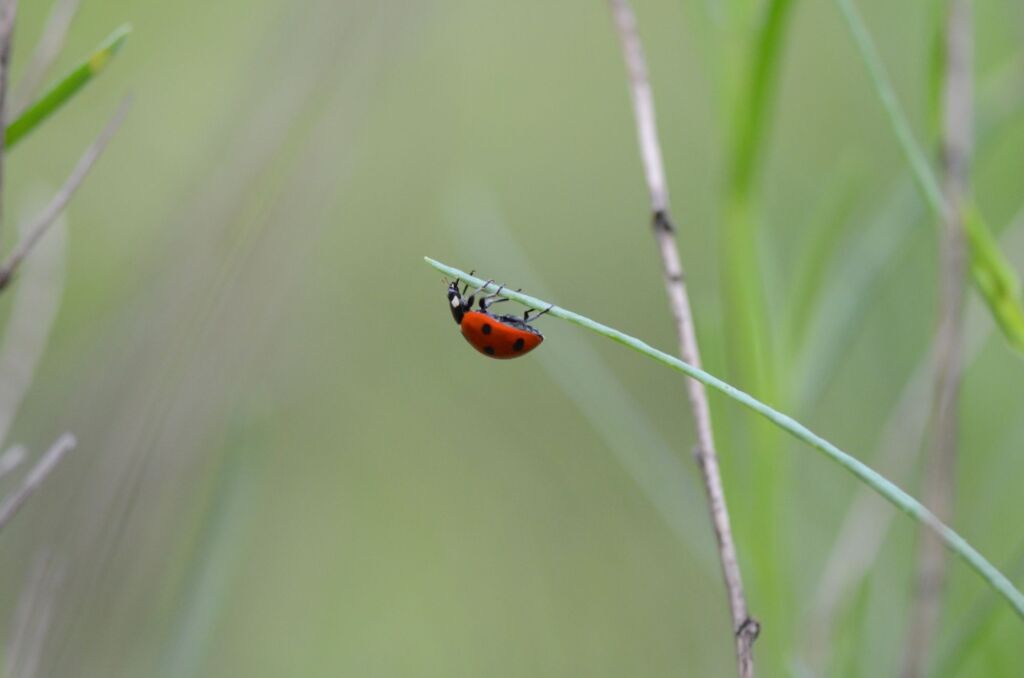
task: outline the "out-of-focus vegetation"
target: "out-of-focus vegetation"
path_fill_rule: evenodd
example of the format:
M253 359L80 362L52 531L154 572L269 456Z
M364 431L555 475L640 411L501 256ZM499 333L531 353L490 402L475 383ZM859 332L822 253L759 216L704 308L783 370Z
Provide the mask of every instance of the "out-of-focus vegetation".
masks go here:
M63 177L127 88L136 93L132 115L69 209L63 298L51 339L10 437L36 451L68 429L80 446L1 536L5 638L21 627L40 646L38 676L729 675L734 669L724 596L691 449L693 437L680 377L557 322L541 321L548 341L522 361L486 361L464 344L444 307L443 286L421 262L424 253L496 276L667 349L675 345L647 227L645 194L621 59L605 3L397 2L94 2L84 1L55 73L67 72L123 20L135 25L130 50L6 160L3 239ZM917 492L920 436L906 431L929 412L928 356L935 323L936 233L836 6L792 2L779 51L778 89L763 113L762 156L741 217L757 220L743 244L726 240L734 121L727 113L741 91L758 15L754 2L636 2L657 103L666 164L706 367L767 399ZM849 504L860 489L851 478L780 437L764 437L747 412L714 395L716 433L752 611L765 627L756 649L761 674L890 675L898 665L911 590L916 527L896 517L863 578L834 608L822 638L820 582ZM1024 473L1024 365L976 298L971 299L955 527L1021 585L1024 544L1017 479ZM972 180L977 203L1012 267L1024 270L1024 5L976 2L977 153ZM965 568L954 562L934 664L936 672L1011 676L1024 659L1021 623ZM934 9L923 4L860 0L859 5L919 141L929 142ZM728 331L736 303L726 288L752 271L723 270L722 262L757 262L764 337ZM14 57L15 80L47 15L48 3L21 3ZM38 597L27 624L13 613L28 590ZM758 393L757 369L767 369L771 393ZM5 296L0 321L16 311Z
M130 25L122 25L101 43L99 47L42 95L23 110L17 110L6 128L5 149L10 150L25 136L58 110L95 77L104 70L112 58L121 48L131 30Z

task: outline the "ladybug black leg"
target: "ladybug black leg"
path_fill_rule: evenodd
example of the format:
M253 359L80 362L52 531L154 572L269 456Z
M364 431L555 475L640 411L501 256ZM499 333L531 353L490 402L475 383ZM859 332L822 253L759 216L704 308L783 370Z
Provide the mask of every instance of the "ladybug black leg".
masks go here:
M485 311L491 306L498 303L509 301L509 299L504 297L498 298L491 297L487 297L480 300L479 305L481 310Z
M480 300L480 306L481 310L485 310L490 306L494 304L509 301L509 299L504 297L498 298L505 286L501 285L495 293ZM516 288L516 292L522 292L522 288Z
M467 309L473 306L476 294L480 292L489 285L495 281L493 279L489 280L479 287L471 292L468 297L465 297L465 294L463 295L466 300Z
M471 294L471 296L474 296L480 292L485 288L491 284L495 282L493 279L487 281L482 285L474 290Z
M493 304L508 301L508 299L500 296L505 285L501 285L495 293L481 298L479 302L479 306L482 311L486 311L489 306Z
M539 312L531 318L529 314L531 313L532 309L525 312L523 320L528 323L534 321L538 318L547 313L553 308L553 305L549 305L549 307Z

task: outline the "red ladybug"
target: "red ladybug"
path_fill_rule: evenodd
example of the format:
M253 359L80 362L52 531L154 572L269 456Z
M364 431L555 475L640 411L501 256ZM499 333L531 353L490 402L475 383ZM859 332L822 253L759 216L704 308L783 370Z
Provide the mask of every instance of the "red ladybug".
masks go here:
M468 285L460 292L459 283L455 281L449 284L447 291L450 310L464 337L477 351L495 359L509 359L518 357L531 351L542 343L543 335L528 323L549 311L551 307L530 317L531 310L527 310L521 318L509 315L495 315L487 311L491 305L509 300L500 296L503 286L494 294L479 298L479 311L472 310L475 295L493 281L487 283L466 296Z

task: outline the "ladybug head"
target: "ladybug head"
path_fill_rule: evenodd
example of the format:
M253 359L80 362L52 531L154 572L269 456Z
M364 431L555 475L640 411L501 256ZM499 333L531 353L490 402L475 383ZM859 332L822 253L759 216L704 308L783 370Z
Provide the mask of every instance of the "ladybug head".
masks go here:
M447 291L447 297L449 302L449 306L456 324L461 324L465 312L469 309L459 289L458 281L454 281L449 284Z

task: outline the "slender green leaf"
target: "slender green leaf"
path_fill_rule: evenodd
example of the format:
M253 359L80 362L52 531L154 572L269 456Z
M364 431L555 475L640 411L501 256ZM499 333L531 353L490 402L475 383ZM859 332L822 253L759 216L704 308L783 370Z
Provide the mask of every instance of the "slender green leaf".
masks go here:
M867 69L874 89L886 113L889 122L911 169L916 183L923 196L935 214L940 217L946 214L947 207L936 178L926 155L918 144L905 114L900 105L876 46L860 14L852 0L836 0Z
M727 335L726 347L734 377L761 397L775 400L781 391L775 377L777 352L773 342L774 330L767 297L760 245L761 222L756 189L772 120L790 18L795 0L768 0L764 2L747 2L737 24L744 30L736 35L739 45L746 47L750 25L755 26L750 48L742 53L735 94L731 102L731 152L722 238L722 265ZM752 571L751 584L764 616L778 620L791 618L785 607L792 598L792 584L785 556L788 552L779 515L787 489L789 466L769 454L753 456L750 477L757 480L741 494L740 508L749 518L738 520L738 538L748 545L756 566ZM751 423L749 447L764 451L776 449L780 442L777 431L760 420ZM781 650L788 642L789 629L777 622L773 628L777 642L767 645L769 664L779 666L783 661ZM743 430L736 437L742 440Z
M1024 308L1021 295L1021 283L1016 273L1005 257L986 222L974 204L969 204L964 209L963 220L970 251L970 269L974 283L1007 340L1019 351L1024 351Z
M781 54L791 9L793 5L792 0L771 0L764 9L765 14L757 35L755 46L750 56L745 86L739 94L734 111L734 149L731 181L733 192L743 195L749 194L762 156L763 140L766 128L770 120L780 69Z
M27 135L57 111L105 68L113 56L120 50L132 29L128 23L118 28L85 60L45 93L6 128L5 143L8 150L12 148Z
M846 227L858 207L863 195L865 182L862 172L848 164L839 167L823 186L821 196L811 210L803 231L809 235L802 239L801 251L796 260L794 274L786 295L788 303L783 330L782 347L789 351L787 363L791 365L804 353L808 337L808 329L816 306L820 301L820 293L834 269L832 265L842 248L844 240L847 236Z
M696 380L754 411L844 468L895 506L935 532L945 545L962 559L973 569L997 592L1008 601L1020 618L1024 621L1024 596L1009 579L954 530L941 521L918 501L872 468L811 431L802 424L716 377L675 357L656 349L636 338L586 317L525 294L501 287L504 296L535 310L547 309L551 316L563 319L631 348ZM488 292L496 292L500 286L425 256L425 262L445 274Z
M970 266L974 283L1009 342L1018 350L1024 351L1024 308L1021 304L1018 279L995 241L976 207L969 207L964 214L964 225L970 245ZM841 11L868 70L872 83L915 179L916 184L936 218L941 220L948 217L950 208L941 192L938 180L925 154L915 139L907 118L899 103L873 40L852 0L835 0Z
M986 592L978 598L965 614L959 616L957 630L953 635L952 640L946 643L931 675L941 677L963 675L963 666L978 647L982 645L987 634L1003 609L995 604L999 601ZM1024 579L1024 543L1016 550L1016 555L1006 569L1014 580Z

